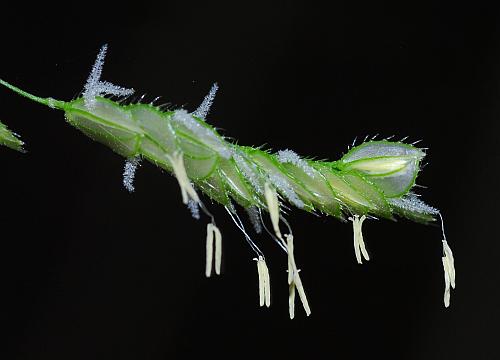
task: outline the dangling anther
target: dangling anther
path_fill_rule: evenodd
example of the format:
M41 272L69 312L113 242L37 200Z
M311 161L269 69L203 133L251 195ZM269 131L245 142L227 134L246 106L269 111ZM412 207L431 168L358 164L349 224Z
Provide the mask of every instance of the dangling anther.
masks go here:
M445 308L449 307L450 303L450 299L451 291L450 286L455 290L455 272L454 259L452 251L447 242L446 237L444 230L444 222L441 213L438 213L441 220L443 238L442 242L443 246L443 255L442 260L444 272L445 281L444 302Z
M257 258L253 259L257 261L257 266L259 281L259 303L261 307L265 304L268 308L270 305L271 298L270 295L270 282L269 271L264 259L261 255Z
M273 228L277 237L284 242L279 227L279 204L276 191L269 183L265 183L264 192L265 197Z
M294 248L293 245L293 235L286 234L285 236L287 240L288 264L288 272L289 294L289 311L290 319L294 319L295 305L294 307L295 297L295 289L298 293L303 306L307 316L311 315L311 312L305 292L302 283L299 273L300 270L297 269L293 253Z
M295 283L291 282L293 283L289 285L289 313L290 319L292 319L293 321L295 314L295 291L296 291L295 287Z
M222 244L222 237L220 231L214 223L208 223L207 226L206 249L206 266L205 273L206 277L210 277L212 269L213 264L214 240L215 236L215 274L220 275L221 264Z
M293 235L286 234L285 236L287 240L286 246L287 244L288 265L288 285L292 284L296 270L297 269L294 257Z
M360 217L358 215L354 215L354 217L347 218L352 221L353 225L354 245L355 254L358 264L362 264L362 254L364 259L368 261L370 260L368 252L367 252L363 238L362 229L362 224L367 217L364 215Z
M197 203L200 203L200 200L187 175L183 159L183 153L177 150L171 157L168 153L166 156L172 165L173 171L178 181L181 191L183 204L187 205L190 198Z

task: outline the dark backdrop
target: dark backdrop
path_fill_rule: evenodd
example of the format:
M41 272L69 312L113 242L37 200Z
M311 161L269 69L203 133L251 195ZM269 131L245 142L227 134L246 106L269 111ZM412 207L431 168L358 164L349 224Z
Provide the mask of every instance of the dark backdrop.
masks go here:
M103 146L96 144L65 123L62 114L0 89L0 117L27 142L27 155L1 148L1 252L2 325L7 331L8 359L175 359L195 356L224 358L261 357L440 359L494 359L497 355L499 308L498 236L496 232L498 200L498 123L500 116L500 13L496 7L439 1L417 2L373 2L333 1L328 7L310 2L205 2L201 4L163 1L161 5L146 2L112 8L83 3L60 5L3 4L0 28L2 36L1 77L37 95L69 100L80 92L101 44L110 44L103 79L135 89L149 100L159 95L174 106L194 110L215 80L221 88L208 121L241 144L266 145L274 150L290 148L303 155L337 160L354 139L376 134L406 136L428 148L427 165L417 181L428 188L419 190L425 201L443 210L448 238L456 256L457 282L449 310L444 308L440 228L407 222L371 221L364 226L365 238L373 260L361 267L354 262L351 225L294 210L289 218L296 233L296 255L313 313L308 319L298 304L296 320L288 320L285 256L266 236L256 239L266 252L271 273L273 303L270 309L258 309L256 266L246 242L220 206L210 205L224 236L223 276L209 279L204 278L205 219L196 222L182 204L176 180L147 163L138 170L135 194L128 194L120 183L124 160Z

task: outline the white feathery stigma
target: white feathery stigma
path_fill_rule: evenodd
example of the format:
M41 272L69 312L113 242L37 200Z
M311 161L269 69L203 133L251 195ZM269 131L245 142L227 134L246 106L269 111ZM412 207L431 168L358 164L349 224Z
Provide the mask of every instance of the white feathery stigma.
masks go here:
M107 44L104 44L101 48L84 87L83 97L86 108L90 110L94 109L96 104L96 96L108 95L127 96L134 94L134 89L129 89L117 86L109 82L100 80L107 50Z
M123 184L126 189L130 192L134 192L135 189L134 184L135 175L137 167L140 165L140 159L137 157L129 159L128 158L125 162L123 174Z
M199 220L200 218L200 212L199 203L191 199L189 200L188 201L187 206L190 211L192 216L194 219Z
M217 83L214 83L211 88L209 92L205 97L203 101L200 105L192 114L197 117L204 119L206 119L215 98L217 92L219 88Z
M251 206L246 208L247 213L254 229L257 234L260 234L262 231L262 226L259 215L259 211L257 207L255 206Z

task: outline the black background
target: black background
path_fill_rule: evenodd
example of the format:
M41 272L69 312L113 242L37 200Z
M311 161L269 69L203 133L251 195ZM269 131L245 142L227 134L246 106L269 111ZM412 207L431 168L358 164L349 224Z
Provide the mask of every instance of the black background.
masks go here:
M201 4L163 1L161 5L145 3L115 7L82 3L75 5L4 5L0 27L2 37L1 78L37 95L69 100L80 92L101 44L110 44L103 79L132 88L150 100L159 95L174 106L194 110L215 80L221 88L208 121L241 144L266 145L275 150L290 148L304 155L338 160L353 140L374 134L404 136L428 149L427 165L418 180L424 200L442 210L457 269L457 289L452 293L451 308L444 309L440 228L407 222L366 221L363 232L373 260L361 267L354 262L351 226L323 216L318 218L295 209L289 218L296 235L296 256L313 312L307 319L298 303L296 320L288 320L285 256L267 236L255 237L266 253L271 273L273 303L270 309L258 308L257 274L253 256L241 235L220 206L209 204L223 233L223 276L209 279L204 278L205 219L196 222L182 204L176 179L145 163L137 173L135 194L128 194L120 183L124 160L103 146L94 143L64 122L63 114L30 102L4 89L0 90L0 118L27 143L27 155L1 148L1 284L3 305L0 323L7 330L6 359L175 359L195 356L224 358L267 357L362 359L367 357L403 359L493 359L498 357L499 289L497 217L498 199L498 136L500 113L500 11L491 5L436 1L372 2L336 1L327 6L308 2L205 2Z

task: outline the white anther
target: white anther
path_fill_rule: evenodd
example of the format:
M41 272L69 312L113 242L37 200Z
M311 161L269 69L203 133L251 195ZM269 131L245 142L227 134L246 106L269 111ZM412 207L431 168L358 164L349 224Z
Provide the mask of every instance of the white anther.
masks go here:
M295 293L296 289L295 288L295 283L291 282L293 283L289 285L289 313L290 319L294 319L295 313Z
M444 301L445 307L449 307L450 301L450 292L451 294L450 284L454 290L455 286L455 274L454 259L453 254L446 240L442 240L443 246L443 252L444 256L442 257L443 269L444 267L445 284Z
M215 274L220 275L221 264L222 250L222 237L220 231L214 223L207 224L206 249L206 266L205 273L206 277L210 277L211 275L213 263L214 243L214 236L215 238Z
M206 269L205 273L206 277L210 277L211 275L212 266L213 258L213 244L214 234L212 230L213 226L210 222L207 226L206 247Z
M288 263L288 283L289 285L293 282L294 276L295 271L296 273L296 265L294 257L293 235L287 234L286 233L285 237L287 240L287 244L286 242L287 247Z
M360 217L358 215L354 215L354 217L349 217L353 224L354 245L355 255L358 263L362 265L362 255L366 261L370 260L369 255L366 249L363 237L362 230L362 224L367 217L364 215Z
M268 308L270 305L270 282L269 271L264 259L263 256L259 256L259 258L254 258L257 262L257 266L259 281L259 303L261 307L265 304Z
M273 228L277 237L283 241L283 239L279 227L279 204L276 191L269 183L266 183L264 189L264 193Z
M215 236L215 271L217 275L220 275L221 268L222 248L222 238L220 230L213 223L213 229Z
M439 217L441 221L441 227L443 238L442 242L443 246L443 254L442 261L444 272L445 281L444 302L445 308L449 307L450 303L451 288L455 289L455 274L454 257L452 251L447 242L444 227L444 221L442 216L440 212L438 212Z
M289 314L291 319L295 318L294 317L295 307L294 303L295 301L295 289L298 293L303 306L307 316L311 315L311 310L305 293L299 273L300 270L297 269L293 253L294 249L293 244L293 235L286 234L285 236L287 240L288 264L288 273L289 293Z
M294 283L299 295L299 297L301 301L307 316L311 315L311 310L305 293L299 273L299 271L296 271L294 278Z
M172 165L173 171L178 181L181 190L182 198L183 203L187 205L190 198L197 203L201 202L200 201L198 195L190 182L185 169L183 158L183 152L177 151L171 156L168 154L165 155Z

